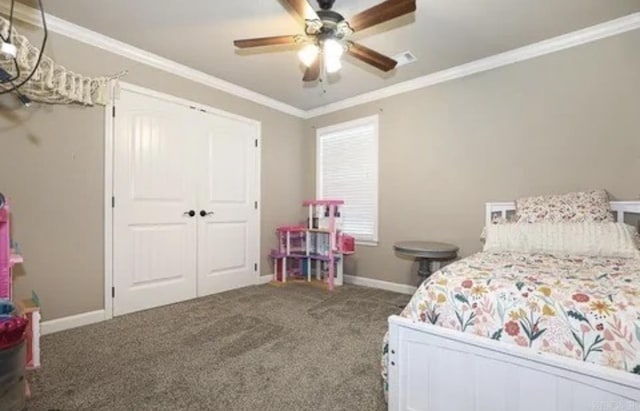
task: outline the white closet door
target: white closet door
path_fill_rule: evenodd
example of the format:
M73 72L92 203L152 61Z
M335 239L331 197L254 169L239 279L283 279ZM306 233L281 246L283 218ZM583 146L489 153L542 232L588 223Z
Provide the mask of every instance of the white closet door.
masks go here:
M198 295L202 296L222 291L256 284L258 278L259 244L259 212L257 208L257 188L259 151L257 145L259 130L257 123L250 122L208 113L197 117L198 124L203 128L201 158L201 166L198 172Z
M196 165L192 159L197 158L199 136L189 132L184 126L185 117L192 111L183 106L129 91L123 90L117 104L114 144L114 192L115 198L114 219L113 276L115 289L114 306L114 316L196 297L196 226L199 216L184 214L190 210L197 211L195 187Z

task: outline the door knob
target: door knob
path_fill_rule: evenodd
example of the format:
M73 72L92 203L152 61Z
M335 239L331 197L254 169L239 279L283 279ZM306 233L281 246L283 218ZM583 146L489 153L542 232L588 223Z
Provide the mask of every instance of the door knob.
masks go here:
M193 210L189 210L189 211L183 213L183 215L188 215L190 217L194 217L196 214L197 213Z
M203 217L210 215L212 215L215 213L213 212L208 212L205 210L201 210L200 212L200 216Z

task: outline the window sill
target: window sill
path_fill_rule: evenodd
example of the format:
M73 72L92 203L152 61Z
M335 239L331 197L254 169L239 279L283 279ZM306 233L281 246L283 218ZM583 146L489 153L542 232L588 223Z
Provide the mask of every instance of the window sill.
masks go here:
M380 244L379 243L378 241L366 240L356 240L355 243L358 246L376 247Z

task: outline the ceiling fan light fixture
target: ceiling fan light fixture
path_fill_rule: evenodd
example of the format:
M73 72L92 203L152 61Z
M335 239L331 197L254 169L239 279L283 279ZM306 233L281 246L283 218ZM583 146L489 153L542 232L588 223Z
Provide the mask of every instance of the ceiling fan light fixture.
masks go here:
M333 38L329 38L323 42L323 52L325 64L325 68L328 74L332 74L338 72L342 68L341 59L344 52L344 46L340 42Z
M323 73L330 74L339 71L342 66L341 57L346 53L352 57L359 60L384 72L390 72L398 66L398 61L348 39L351 34L398 18L416 11L417 0L377 0L382 2L361 12L354 15L348 20L344 18L342 14L333 10L334 0L315 0L321 8L317 11L312 5L313 0L277 0L295 11L304 24L304 35L290 35L243 39L234 41L234 45L238 48L253 48L269 46L292 45L300 45L304 47L298 53L299 60L306 67L303 79L304 83L318 81Z
M344 52L344 48L342 44L338 41L332 38L331 38L324 41L323 46L323 52L325 57L328 61L332 60L339 61L342 56Z
M333 74L339 71L342 67L341 61L338 57L338 59L325 59L325 68L328 74Z
M298 54L299 60L307 67L311 67L318 57L320 51L319 47L314 44L308 44L301 49Z

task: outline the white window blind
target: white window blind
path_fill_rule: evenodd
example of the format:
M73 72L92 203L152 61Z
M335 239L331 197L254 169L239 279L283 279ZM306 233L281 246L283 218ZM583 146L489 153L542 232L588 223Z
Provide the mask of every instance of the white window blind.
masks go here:
M354 236L359 243L377 243L378 239L378 117L374 116L317 130L317 156L316 161L317 183L317 196L321 199L340 199L346 201L342 211L344 232Z

